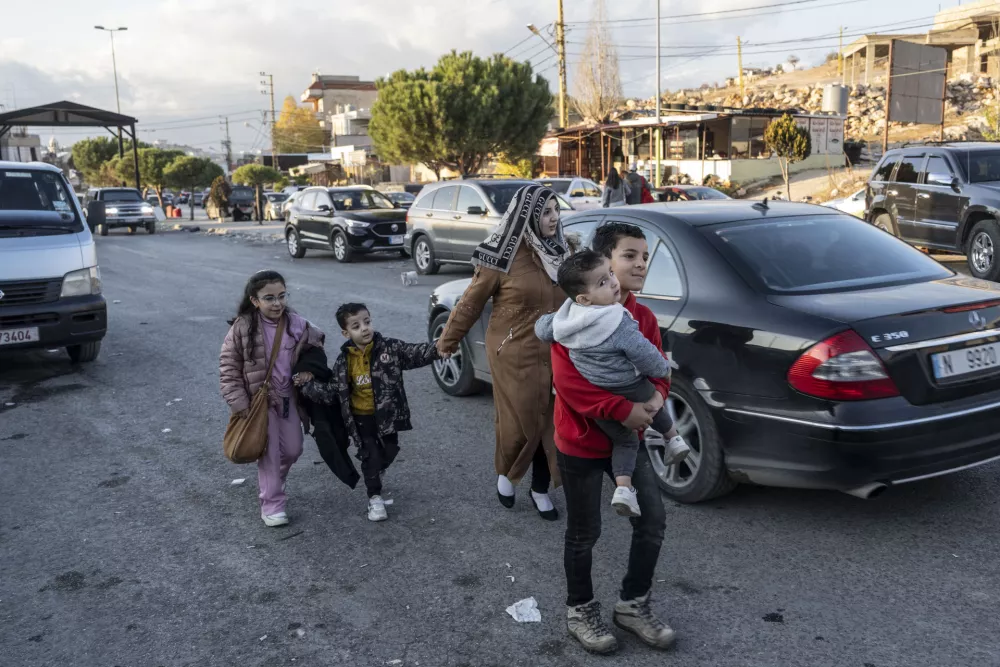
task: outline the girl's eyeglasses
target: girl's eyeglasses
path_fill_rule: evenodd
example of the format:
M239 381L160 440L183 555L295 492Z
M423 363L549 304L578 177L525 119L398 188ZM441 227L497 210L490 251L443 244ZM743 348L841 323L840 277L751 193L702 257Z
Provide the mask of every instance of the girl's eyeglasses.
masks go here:
M259 301L268 305L272 306L278 303L286 303L288 299L289 295L286 291L276 296L272 295L266 295L258 299Z

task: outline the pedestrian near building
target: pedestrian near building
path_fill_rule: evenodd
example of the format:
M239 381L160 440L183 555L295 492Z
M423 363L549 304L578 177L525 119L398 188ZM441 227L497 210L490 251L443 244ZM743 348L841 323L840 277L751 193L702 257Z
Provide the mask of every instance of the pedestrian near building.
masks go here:
M303 376L293 376L292 370L300 355L307 349L324 346L324 334L296 312L288 309L288 294L285 279L275 271L265 270L252 275L246 285L237 312L223 343L220 358L220 384L222 394L233 414L246 416L253 396L267 379L269 361L275 344L280 346L270 379L267 449L257 463L261 517L266 526L278 526L287 524L285 483L289 470L302 453L304 425L308 429L309 419L296 397L295 385L303 381ZM284 329L279 336L279 324L284 319Z
M611 167L608 173L602 195L601 205L605 208L622 206L626 205L631 194L631 189L628 183L621 178L616 167Z
M442 357L432 343L412 344L384 336L373 329L370 310L362 303L346 303L337 308L336 317L346 340L334 365L332 376L326 383L315 379L302 385L302 393L306 398L323 405L340 405L343 421L351 439L356 444L368 496L368 520L375 522L386 521L388 516L382 493L382 476L399 453L398 432L412 430L409 407L403 382L403 371L421 368Z
M550 345L535 337L534 324L539 316L555 311L566 297L556 283L558 269L568 251L560 219L555 192L540 185L528 185L516 193L496 231L474 251L472 261L476 268L473 280L454 309L437 344L441 353L453 353L479 318L487 302L492 298L493 308L486 334L486 352L492 376L496 416L495 469L498 476L497 491L500 503L507 508L514 507L516 486L528 471L532 468L531 499L542 518L555 521L559 515L548 494L551 481L558 482L552 419L553 402L550 361Z
M596 420L613 420L633 429L646 428L664 404L670 385L662 379L649 378L656 390L651 401L637 403L590 384L575 367L565 346L552 344L553 379L557 391L555 437L567 508L564 561L567 584L567 629L589 652L610 653L617 649L617 642L602 617L600 602L595 598L592 577L593 549L601 533L601 496L604 476L612 476L612 447L609 439L596 424ZM675 632L655 615L650 604L653 578L665 530L665 512L658 484L644 443L640 443L632 478L642 516L630 519L633 531L626 572L613 613L615 625L633 633L650 646L663 649L673 645ZM651 311L637 302L632 292L641 289L646 275L649 251L641 228L612 222L597 229L592 248L610 258L614 275L620 279L623 306L635 319L643 336L663 352L657 320Z

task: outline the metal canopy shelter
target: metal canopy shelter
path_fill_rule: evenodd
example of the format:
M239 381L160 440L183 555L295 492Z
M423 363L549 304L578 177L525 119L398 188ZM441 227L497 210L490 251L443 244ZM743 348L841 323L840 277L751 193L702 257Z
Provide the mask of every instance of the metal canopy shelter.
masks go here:
M124 158L124 147L122 133L131 138L134 165L135 187L140 190L140 179L138 163L137 143L135 133L136 118L67 101L62 101L40 106L15 110L10 112L0 114L0 140L9 133L14 126L49 127L103 127L119 139L119 155ZM118 133L113 132L111 128L117 128Z

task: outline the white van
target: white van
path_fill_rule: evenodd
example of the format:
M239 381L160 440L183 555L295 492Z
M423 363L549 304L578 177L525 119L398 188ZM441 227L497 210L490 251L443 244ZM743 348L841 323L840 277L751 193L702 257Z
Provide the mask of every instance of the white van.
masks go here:
M73 362L89 362L97 358L107 327L106 301L103 296L94 240L74 191L58 168L44 163L0 162L0 350L65 347ZM89 205L89 221L97 225L104 220L104 202L94 202Z

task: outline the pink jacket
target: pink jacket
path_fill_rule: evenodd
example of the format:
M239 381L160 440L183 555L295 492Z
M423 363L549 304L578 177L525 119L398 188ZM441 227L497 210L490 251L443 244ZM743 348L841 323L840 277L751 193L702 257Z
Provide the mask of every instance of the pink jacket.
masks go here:
M267 374L268 359L265 353L264 333L262 327L258 326L254 338L251 358L244 358L249 342L249 318L241 317L233 323L223 343L220 358L220 386L222 395L234 414L249 408L252 397L263 384ZM323 347L325 338L324 333L296 313L288 311L289 321L284 334L282 345L287 345L293 340L297 341L292 356L292 367L297 362L302 351L309 347ZM304 424L309 424L301 402L298 407Z

